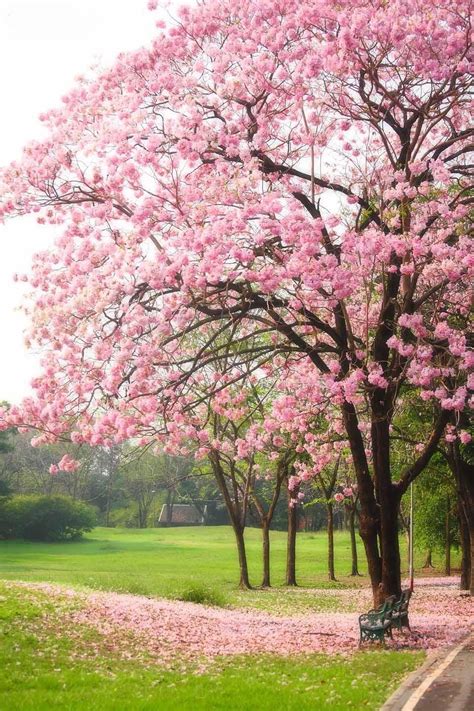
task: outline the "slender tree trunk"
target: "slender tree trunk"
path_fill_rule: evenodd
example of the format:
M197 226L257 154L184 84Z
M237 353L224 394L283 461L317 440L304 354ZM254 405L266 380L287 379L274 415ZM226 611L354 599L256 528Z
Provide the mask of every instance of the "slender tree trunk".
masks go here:
M225 476L217 454L215 453L210 458L214 474L225 503L231 522L236 540L239 564L239 587L242 589L251 589L245 543L244 535L246 515L246 507L242 511L237 500L233 501L228 489Z
M432 561L432 550L428 548L426 555L425 561L423 565L423 568L432 568L434 567Z
M451 535L450 526L451 522L450 511L450 499L448 496L447 501L447 509L445 519L445 575L450 576L451 574Z
M350 535L351 547L351 576L359 576L358 565L358 557L356 540L355 521L356 510L354 505L350 510L348 519Z
M327 525L328 547L328 577L330 581L336 581L334 565L334 511L332 503L327 503Z
M469 590L471 572L470 568L471 564L470 549L470 540L468 524L461 504L459 503L458 508L460 535L462 556L461 563L461 575L460 590Z
M287 466L287 462L280 462L279 464L276 483L272 498L265 512L265 504L253 490L249 492L258 515L262 531L263 578L261 587L271 587L270 564L270 528L278 501L280 497L282 483L286 476Z
M235 534L238 552L239 566L240 572L239 587L242 589L251 589L249 578L248 566L243 528L238 525L233 525L234 534Z
M291 495L288 490L288 505L287 548L286 575L286 585L291 586L297 586L296 575L296 540L298 520L298 510L296 505L291 505Z
M265 517L262 522L262 542L263 564L263 572L262 587L271 587L270 572L270 528L269 523Z

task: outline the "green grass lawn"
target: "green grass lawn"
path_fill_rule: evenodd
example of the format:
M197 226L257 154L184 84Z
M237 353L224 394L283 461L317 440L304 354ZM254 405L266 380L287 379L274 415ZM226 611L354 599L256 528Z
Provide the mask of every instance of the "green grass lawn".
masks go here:
M272 531L272 571L274 591L241 592L235 588L238 579L236 554L231 527L185 527L165 529L117 529L97 528L80 541L63 543L0 542L0 578L57 582L106 590L175 598L185 596L195 588L204 588L224 604L286 610L320 609L332 604L332 600L318 601L316 596L300 589L292 590L283 589L286 548L286 533ZM325 533L298 533L298 581L300 586L310 588L368 584L367 578L350 578L350 547L348 533L336 533L336 571L339 583L327 583L327 554ZM260 551L260 531L249 528L246 535L252 582L258 586L261 576ZM360 572L366 573L365 555L359 541ZM417 563L422 564L422 555Z
M349 657L314 655L287 658L265 655L218 659L197 674L194 668L165 670L146 659L125 661L108 648L107 640L77 625L71 630L63 620L68 602L52 604L45 593L9 587L0 584L0 711L42 711L48 709L67 711L272 711L343 709L378 709L404 675L421 663L423 653L374 651L359 652ZM93 555L94 543L84 543ZM98 558L103 561L103 554L96 549Z

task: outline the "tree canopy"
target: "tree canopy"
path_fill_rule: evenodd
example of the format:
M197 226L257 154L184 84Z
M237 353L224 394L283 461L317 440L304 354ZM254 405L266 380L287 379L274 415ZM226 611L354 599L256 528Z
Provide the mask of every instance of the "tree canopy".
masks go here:
M42 374L35 382L35 396L5 414L4 422L37 428L39 445L67 435L75 442L107 446L133 438L145 445L165 438L168 449L184 454L190 441L212 448L206 427L210 408L220 408L234 387L262 377L274 377L276 392L261 428L273 437L307 431L304 449L315 472L329 462L333 441L343 438L351 452L360 495L361 526L374 593L400 591L397 515L401 495L429 461L448 422L472 403L472 355L468 325L473 266L469 217L472 201L472 58L470 0L409 0L207 1L194 8L183 7L174 25L160 29L151 47L120 56L110 70L82 79L63 99L63 106L42 116L50 138L28 145L22 158L1 173L2 216L34 212L42 223L62 226L55 248L37 256L29 280L33 291L31 340L46 351ZM390 466L391 426L408 390L433 406L433 427L395 482ZM249 427L244 446L258 450L262 439ZM320 433L313 426L321 417L331 424ZM456 435L467 441L471 434L460 430Z

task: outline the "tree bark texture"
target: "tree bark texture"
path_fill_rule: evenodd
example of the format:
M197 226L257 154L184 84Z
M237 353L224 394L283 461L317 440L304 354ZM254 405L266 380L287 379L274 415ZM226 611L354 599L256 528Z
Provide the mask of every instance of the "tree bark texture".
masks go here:
M458 509L461 546L462 557L461 560L461 573L460 590L470 590L471 568L471 562L470 539L468 523L466 519L462 505L459 502Z
M334 558L334 512L332 503L327 503L327 526L328 548L328 579L331 581L336 581L335 573Z
M450 526L451 522L450 509L450 500L448 496L447 501L447 508L445 516L445 573L446 577L451 575L451 535Z
M351 576L359 576L358 565L358 557L356 540L355 519L356 513L356 509L355 504L351 509L349 513L349 526L351 546Z
M270 568L270 526L268 521L265 518L262 522L262 542L263 564L263 570L262 587L271 587Z

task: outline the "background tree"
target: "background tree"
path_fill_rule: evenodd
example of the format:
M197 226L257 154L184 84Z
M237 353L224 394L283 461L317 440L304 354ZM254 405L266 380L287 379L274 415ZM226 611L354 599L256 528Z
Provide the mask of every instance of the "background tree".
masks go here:
M10 439L15 430L0 430L0 496L5 496L11 492L11 488L5 478L5 474L2 455L11 451L12 447ZM8 403L4 402L0 404L5 408L8 408Z
M334 506L336 500L334 496L338 487L338 478L341 456L340 452L336 457L335 464L322 470L319 474L313 485L315 489L319 489L322 496L313 500L311 503L319 502L325 504L327 519L327 524L326 528L327 532L328 554L328 577L330 581L336 581L335 573L334 550ZM342 501L344 497L342 496L340 500Z
M459 548L460 542L455 483L449 473L442 466L436 471L430 472L428 476L421 476L416 485L415 508L416 546L433 551L444 554L444 567L446 575L451 575L451 547Z

